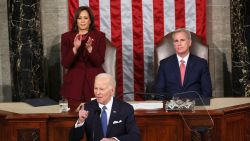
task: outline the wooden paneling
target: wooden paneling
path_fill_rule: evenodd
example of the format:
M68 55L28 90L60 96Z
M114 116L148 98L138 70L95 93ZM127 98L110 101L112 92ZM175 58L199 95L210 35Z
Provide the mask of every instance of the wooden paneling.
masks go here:
M7 139L3 137L7 136L6 135L6 131L5 122L5 115L0 114L0 141L5 140Z
M10 121L8 124L8 132L9 136L7 137L8 139L8 141L17 141L17 139L19 139L18 141L19 141L21 137L24 139L28 140L30 139L34 139L34 141L47 141L47 125L46 121L26 121L20 121L14 120L16 121ZM38 139L38 140L35 139L39 138Z
M165 117L159 117L155 116L154 118L150 117L138 117L137 120L137 124L139 127L141 132L142 138L143 141L150 141L154 140L161 141L168 141L166 140L173 141L181 141L183 140L182 136L183 132L182 128L183 124L179 117L177 116L172 117L172 116L167 118Z
M246 113L245 119L246 121L246 127L245 125L246 129L245 131L246 137L245 141L246 139L246 141L250 141L250 125L249 127L250 123L250 111L249 111L247 112Z
M220 116L214 116L213 118L214 126L211 131L211 141L223 141L222 136L225 128L222 127L223 123L224 125L223 121L223 118Z
M73 120L69 120L65 119L67 120L57 120L49 121L48 128L48 132L50 136L48 138L49 141L56 141L60 136L60 141L68 141L68 137L70 128L72 128L72 127L75 123L75 119Z
M225 128L227 129L226 131L226 135L225 137L227 141L245 141L244 135L245 137L245 132L244 132L246 129L246 123L244 119L245 116L244 113L239 114L238 112L238 114L234 114L226 115L225 118Z

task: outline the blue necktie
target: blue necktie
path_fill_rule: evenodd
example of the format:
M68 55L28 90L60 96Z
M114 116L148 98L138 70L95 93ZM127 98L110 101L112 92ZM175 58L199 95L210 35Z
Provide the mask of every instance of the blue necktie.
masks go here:
M102 111L101 118L103 133L106 138L107 126L107 117L106 108L107 110L106 106L103 106Z

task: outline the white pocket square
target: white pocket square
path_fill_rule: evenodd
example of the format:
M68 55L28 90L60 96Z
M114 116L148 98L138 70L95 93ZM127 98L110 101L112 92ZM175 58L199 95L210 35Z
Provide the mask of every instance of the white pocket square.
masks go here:
M122 120L118 120L120 121L114 121L113 124L117 124L122 122Z

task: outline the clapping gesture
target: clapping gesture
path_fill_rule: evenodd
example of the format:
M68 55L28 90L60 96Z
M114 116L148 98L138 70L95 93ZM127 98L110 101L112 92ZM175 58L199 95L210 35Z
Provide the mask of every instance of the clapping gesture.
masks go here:
M93 48L92 45L92 44L94 40L95 39L93 39L90 37L89 37L87 42L86 42L85 46L89 53L91 53Z
M87 37L85 37L79 34L78 33L75 37L74 41L73 45L74 44L73 50L74 54L76 54L78 49L80 48L82 40L83 40ZM89 53L91 53L93 48L92 45L92 44L94 40L90 37L88 37L88 39L85 45L86 48Z

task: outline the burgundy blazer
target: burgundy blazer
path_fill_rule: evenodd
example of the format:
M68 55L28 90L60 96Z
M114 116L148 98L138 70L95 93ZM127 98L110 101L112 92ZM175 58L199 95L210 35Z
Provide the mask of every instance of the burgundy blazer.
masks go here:
M93 49L90 54L85 47L85 44L89 37L82 41L81 46L78 50L76 55L74 54L72 49L74 45L73 44L74 39L77 33L71 31L66 33L62 34L61 39L61 62L64 69L66 69L66 73L64 73L63 79L63 83L61 89L61 95L67 98L76 100L80 100L84 102L86 101L90 101L90 98L94 97L94 80L96 75L105 71L104 70L101 65L104 63L105 51L106 49L105 34L102 32L94 30L88 33L87 35L94 39L93 44L92 42Z

